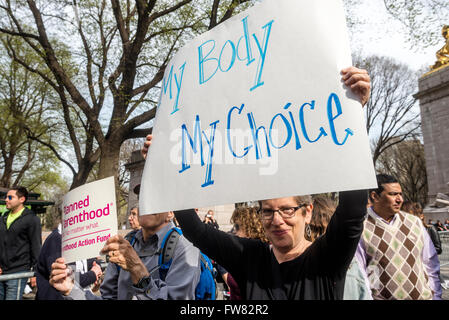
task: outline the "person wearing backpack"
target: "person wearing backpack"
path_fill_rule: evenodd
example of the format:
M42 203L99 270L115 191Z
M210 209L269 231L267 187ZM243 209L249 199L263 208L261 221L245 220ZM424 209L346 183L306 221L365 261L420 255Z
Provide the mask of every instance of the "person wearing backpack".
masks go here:
M104 279L100 287L101 296L96 296L89 290L83 290L78 284L74 283L67 271L63 258L58 258L52 265L50 281L51 285L61 292L67 299L82 300L107 299L116 300L128 300L132 299L145 300L195 300L195 292L201 276L201 266L200 251L195 247L180 233L174 246L166 236L175 226L172 222L173 212L156 214L139 216L139 222L142 228L136 232L128 235L128 240L119 235L109 238L100 253L109 255L109 262ZM164 244L168 241L165 251L172 251L170 262L165 267L160 265L160 255L164 253Z

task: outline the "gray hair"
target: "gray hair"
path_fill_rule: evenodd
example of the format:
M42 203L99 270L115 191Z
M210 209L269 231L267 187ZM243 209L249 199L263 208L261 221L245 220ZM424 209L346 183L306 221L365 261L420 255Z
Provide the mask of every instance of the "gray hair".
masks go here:
M304 195L300 196L293 196L293 197L297 204L298 205L304 204L309 205L313 203L312 196L310 195ZM267 199L263 199L265 200L260 200L258 201L259 207L260 209L262 206L262 201L269 200Z

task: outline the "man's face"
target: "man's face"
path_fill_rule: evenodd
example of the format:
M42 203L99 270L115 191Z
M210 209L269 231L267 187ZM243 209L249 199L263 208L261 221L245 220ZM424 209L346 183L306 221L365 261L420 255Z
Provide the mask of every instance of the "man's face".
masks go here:
M135 229L139 227L138 214L137 208L133 208L130 213L128 220L130 224L131 228Z
M282 218L278 211L274 213L272 220L266 220L262 219L263 226L267 237L275 248L280 251L287 252L297 246L304 237L305 224L310 223L312 207L310 205L297 210L291 218ZM286 197L284 198L280 198L268 200L263 200L261 204L263 209L268 209L275 210L289 208L298 206L298 203L296 202L294 197ZM303 214L305 209L306 215L304 216Z
M164 212L166 213L153 214L143 215L139 215L138 220L141 227L147 229L151 229L149 230L155 231L159 230L166 221L169 214L170 213Z
M5 200L7 209L13 211L18 208L24 203L25 199L25 197L18 197L16 192L18 191L14 190L10 190L9 192L8 190Z
M379 195L374 192L372 194L374 211L383 217L390 217L399 212L403 202L402 189L399 183L388 183L383 185L384 190Z

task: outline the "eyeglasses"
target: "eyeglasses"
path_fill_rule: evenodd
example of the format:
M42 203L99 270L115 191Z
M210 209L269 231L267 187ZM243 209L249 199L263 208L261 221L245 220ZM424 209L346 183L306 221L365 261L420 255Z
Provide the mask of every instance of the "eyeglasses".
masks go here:
M7 195L6 198L7 199L11 201L13 197L11 195Z
M266 209L259 209L258 212L263 220L272 220L275 212L279 212L280 216L285 219L287 219L292 218L297 210L301 208L306 206L306 204L302 204L300 205L295 207L291 207L279 209L278 210Z

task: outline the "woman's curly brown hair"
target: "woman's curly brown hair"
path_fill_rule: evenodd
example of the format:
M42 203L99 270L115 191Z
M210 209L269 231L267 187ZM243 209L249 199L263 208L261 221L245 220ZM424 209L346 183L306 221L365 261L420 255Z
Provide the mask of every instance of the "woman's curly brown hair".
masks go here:
M317 238L325 233L330 220L336 209L336 203L332 200L326 197L322 196L317 196L313 201L313 206L312 217L310 223L311 233L311 237L310 241L316 240Z
M248 238L259 239L264 242L268 242L268 239L266 238L262 223L257 213L257 209L252 207L237 207L234 211L230 220L232 224L237 224Z

